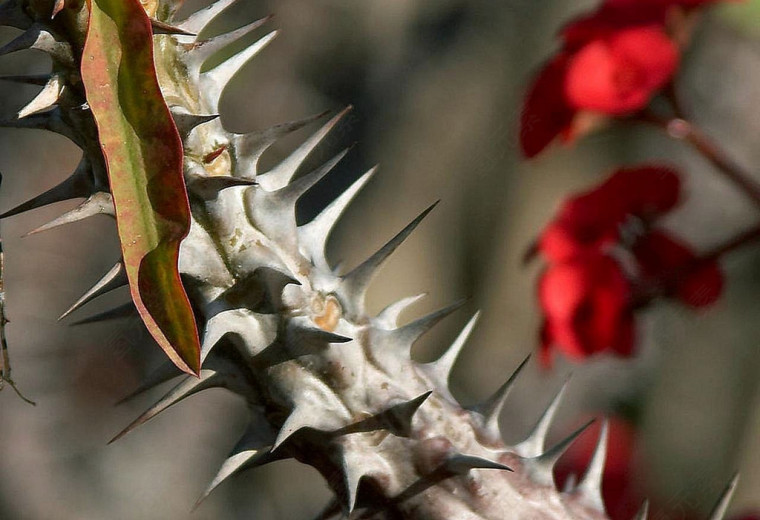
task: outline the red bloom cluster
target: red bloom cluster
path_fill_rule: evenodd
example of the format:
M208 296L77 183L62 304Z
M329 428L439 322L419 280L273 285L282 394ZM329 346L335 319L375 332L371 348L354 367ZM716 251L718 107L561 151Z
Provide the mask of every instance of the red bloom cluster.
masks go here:
M718 0L605 0L597 10L572 22L561 31L563 47L541 70L528 93L521 120L521 148L527 157L534 157L559 135L568 140L578 133L583 125L581 115L590 113L613 117L631 114L645 108L653 96L671 80L679 65L680 53L675 34L679 32L671 21L679 18L673 14L686 12Z
M634 343L634 309L657 296L672 297L691 307L703 307L715 302L722 292L723 278L716 261L701 259L686 245L670 234L652 227L658 218L672 210L679 202L680 182L678 174L671 169L658 166L644 166L619 170L595 189L574 196L564 202L557 215L547 226L538 240L537 249L549 263L538 282L538 298L545 317L541 335L541 358L546 366L551 362L552 347L557 347L571 358L582 359L596 353L610 351L622 356L631 356Z

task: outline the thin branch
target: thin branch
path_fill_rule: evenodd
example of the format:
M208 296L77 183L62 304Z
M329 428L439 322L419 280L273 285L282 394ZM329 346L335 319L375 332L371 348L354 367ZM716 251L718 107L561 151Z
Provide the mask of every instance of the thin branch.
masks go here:
M36 406L35 402L27 398L22 394L13 380L11 374L11 368L9 352L5 331L5 327L8 322L5 313L4 269L4 255L3 250L2 239L0 236L0 353L0 392L6 384L13 389L20 399L31 405Z

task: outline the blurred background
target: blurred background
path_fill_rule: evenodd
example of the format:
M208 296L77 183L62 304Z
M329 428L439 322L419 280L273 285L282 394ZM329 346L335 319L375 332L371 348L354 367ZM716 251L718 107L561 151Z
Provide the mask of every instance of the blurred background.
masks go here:
M537 345L540 317L533 292L541 261L523 267L521 256L566 195L595 183L617 165L662 159L679 166L686 176L687 199L665 224L704 250L760 220L759 212L687 147L649 128L614 125L567 148L555 147L530 163L521 160L516 143L522 98L534 72L556 47L555 31L571 17L595 6L596 1L456 0L249 0L232 7L210 32L222 31L273 12L280 37L238 76L222 103L228 129L243 132L351 104L355 109L312 159L313 165L358 142L338 171L316 188L300 210L305 220L365 170L380 162L380 172L350 210L331 242L333 260L355 265L437 198L444 202L386 266L371 292L374 311L401 297L427 291L428 297L404 317L410 319L464 296L470 303L417 345L416 358L429 361L439 354L475 310L483 309L483 318L455 370L454 394L465 404L487 397ZM241 433L246 419L243 403L222 391L203 392L164 413L112 446L105 443L162 394L157 393L114 407L160 359L134 320L76 327L55 319L119 259L114 224L105 217L22 239L23 234L75 205L62 203L1 222L6 258L8 337L16 383L38 406L27 406L8 389L0 393L0 519L310 519L327 501L330 493L312 469L287 461L249 472L223 485L192 514L189 510ZM728 288L718 304L700 313L662 302L638 314L638 356L630 361L600 357L578 366L560 360L550 372L531 364L502 415L509 441L520 441L570 372L575 374L553 434L557 438L588 415L621 414L636 423L640 434L635 459L637 485L674 512L665 519L703 516L735 470L743 474L732 511L760 510L760 244L729 255L723 262ZM695 119L751 172L760 161L760 0L717 7L701 23L680 75L680 89ZM61 136L28 130L0 130L1 209L6 210L57 183L76 166L80 154ZM1 58L0 74L47 73L47 58L29 51ZM1 84L0 115L11 115L35 93L35 88ZM77 320L127 300L126 291L102 298L72 318ZM280 142L264 160L273 165L314 128ZM187 0L186 13L208 3ZM3 28L2 44L19 32Z

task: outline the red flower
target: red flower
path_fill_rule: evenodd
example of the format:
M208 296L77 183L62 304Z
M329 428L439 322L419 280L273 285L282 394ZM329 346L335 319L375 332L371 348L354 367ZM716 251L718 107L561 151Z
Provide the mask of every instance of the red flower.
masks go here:
M582 126L580 114L587 113L616 117L634 113L646 107L654 95L671 80L679 65L680 51L675 41L679 28L668 23L672 9L689 10L718 0L606 0L595 12L577 19L562 29L563 47L559 54L548 62L538 74L527 95L521 120L521 147L525 157L534 157L559 135L568 141Z
M679 51L662 28L655 26L644 26L624 29L602 38L595 39L579 49L569 61L564 84L564 92L567 103L577 110L588 110L614 116L628 114L644 108L656 92L668 82L677 68L679 59Z
M710 305L716 301L722 293L724 282L722 273L716 261L699 260L696 254L687 246L663 231L654 230L639 240L633 247L633 253L641 270L641 275L644 282L659 286L669 295L673 296L685 304L694 307L702 307Z
M553 345L570 357L580 359L602 351L611 351L627 357L632 353L634 330L630 301L631 288L628 281L617 261L603 254L592 253L569 261L550 265L542 275L538 287L538 298L545 317L542 333L541 358L544 365L550 365Z
M605 246L613 244L619 240L621 227L627 219L633 216L648 222L674 208L678 202L680 193L680 177L673 169L660 166L639 166L641 167L619 169L604 183L590 191L573 196L564 202L558 214L543 232L539 240L538 249L551 261L563 261L579 255L594 251L601 251Z

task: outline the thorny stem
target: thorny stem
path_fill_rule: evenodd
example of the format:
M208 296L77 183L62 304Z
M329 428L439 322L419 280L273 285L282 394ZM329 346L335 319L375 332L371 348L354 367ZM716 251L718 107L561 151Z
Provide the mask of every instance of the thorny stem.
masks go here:
M8 322L5 313L5 303L4 280L3 276L4 272L4 258L2 246L2 238L0 238L0 349L1 353L0 358L0 392L6 384L13 389L20 399L33 406L37 406L35 402L25 397L20 391L12 378L9 351L5 331L5 326Z

